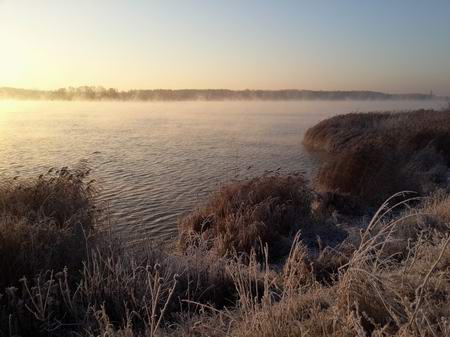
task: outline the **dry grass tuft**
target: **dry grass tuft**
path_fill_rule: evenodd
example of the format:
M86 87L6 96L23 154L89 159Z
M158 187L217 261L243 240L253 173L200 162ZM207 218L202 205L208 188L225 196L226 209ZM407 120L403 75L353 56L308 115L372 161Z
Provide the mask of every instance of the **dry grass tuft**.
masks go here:
M53 223L58 227L64 227L82 225L84 230L89 230L93 228L95 224L95 217L93 214L95 207L93 200L96 191L92 180L88 181L89 169L81 168L77 168L71 170L65 167L59 170L50 169L47 173L41 175L35 179L21 179L17 177L11 180L3 181L0 185L0 211L3 216L8 216L16 218L25 218L30 222L37 223L44 221Z
M441 224L430 222L428 216L439 217L439 213L433 212L427 205L417 211L411 211L384 222L383 217L390 213L386 203L377 213L362 236L360 246L355 251L344 272L340 275L338 308L343 312L354 313L359 317L360 324L364 331L384 335L415 336L433 336L442 335L447 328L444 319L449 317L450 311L448 296L450 289L450 246L449 223L443 228L446 218L440 218ZM417 224L408 232L414 236L406 238L402 227L406 222ZM448 207L448 198L438 201L441 207ZM416 222L423 222L427 224L426 230ZM409 244L403 245L405 239ZM425 219L419 219L425 214ZM447 208L447 217L450 210Z
M17 285L18 279L24 276L29 278L48 269L61 270L66 266L73 268L80 268L82 262L86 257L86 245L91 236L98 217L94 203L95 191L92 182L87 181L88 171L83 169L69 170L65 168L57 171L52 170L36 179L14 179L0 183L0 254L1 258L0 263L0 287L11 285Z
M260 243L268 244L271 255L271 259L286 255L296 232L301 229L304 242L315 244L318 234L324 240L332 240L342 234L331 224L323 221L311 213L311 205L315 197L302 176L296 175L283 176L279 175L269 175L232 183L223 186L216 192L211 195L206 204L179 221L180 241L180 246L184 249L199 240L208 243L210 248L217 254L221 256L236 252L249 254L253 248L259 253Z
M300 228L308 229L312 222L311 218L310 205L312 201L312 194L302 176L282 176L274 175L260 177L245 181L241 181L222 186L218 191L211 195L206 205L180 220L179 225L181 235L180 242L183 247L189 240L192 233L200 234L202 240L209 241L216 252L220 255L225 255L234 251L248 253L257 247L259 240L269 244L270 248L283 248L283 242Z

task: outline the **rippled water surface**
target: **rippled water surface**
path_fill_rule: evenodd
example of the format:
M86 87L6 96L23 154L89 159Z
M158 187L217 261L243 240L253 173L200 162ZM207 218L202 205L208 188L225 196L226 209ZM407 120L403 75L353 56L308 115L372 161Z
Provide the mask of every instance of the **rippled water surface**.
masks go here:
M270 170L311 172L315 165L314 158L303 150L301 142L306 129L325 118L336 114L357 111L398 110L428 107L441 108L444 104L440 102L409 102L401 101L383 102L353 101L335 102L179 102L175 103L101 102L24 102L0 101L0 177L23 176L44 172L51 167L72 166L85 160L91 168L100 188L100 198L108 204L113 215L115 229L132 241L148 234L162 239L175 234L177 218L205 199L208 193L220 183L236 178L250 177Z

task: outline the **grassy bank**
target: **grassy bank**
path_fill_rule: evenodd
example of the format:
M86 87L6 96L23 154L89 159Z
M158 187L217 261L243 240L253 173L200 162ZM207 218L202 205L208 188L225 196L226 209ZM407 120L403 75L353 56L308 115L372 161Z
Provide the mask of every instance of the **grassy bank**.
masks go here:
M448 168L450 164L450 111L419 110L405 113L355 113L337 116L323 121L308 130L304 138L304 143L307 148L326 152L330 154L329 159L319 172L315 180L315 188L320 191L328 191L351 195L366 205L376 206L395 192L406 190L428 193L437 188L446 186L448 177Z
M127 337L150 336L324 336L445 336L450 334L450 196L446 190L436 188L429 194L397 193L369 217L363 205L375 202L358 195L330 189L317 192L300 176L269 175L223 185L202 205L179 220L180 233L177 248L149 241L131 251L107 230L108 217L95 202L96 188L85 169L50 171L35 179L14 179L0 183L0 336L102 336ZM446 157L435 147L436 155Z

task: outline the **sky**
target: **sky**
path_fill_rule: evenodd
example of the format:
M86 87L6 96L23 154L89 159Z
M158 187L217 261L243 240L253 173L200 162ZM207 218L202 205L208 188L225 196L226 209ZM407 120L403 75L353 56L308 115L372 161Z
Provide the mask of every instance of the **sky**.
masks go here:
M0 86L42 89L87 85L98 85L120 89L155 88L172 88L286 89L290 88L320 90L375 90L395 93L410 92L433 92L440 95L450 95L450 0L395 0L289 1L239 0L208 1L172 0L161 1L69 0L0 0Z

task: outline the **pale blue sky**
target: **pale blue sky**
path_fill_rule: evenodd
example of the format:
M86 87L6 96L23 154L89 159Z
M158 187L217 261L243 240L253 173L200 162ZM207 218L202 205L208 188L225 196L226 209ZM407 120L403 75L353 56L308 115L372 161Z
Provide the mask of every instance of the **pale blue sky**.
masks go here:
M450 95L450 1L363 1L233 1L145 1L81 0L75 1L53 0L0 0L0 86L10 86L48 89L66 86L99 85L123 89L134 88L220 88L243 89L248 88L277 89L288 88L333 90L362 89L396 92L428 92L432 90L439 94Z

